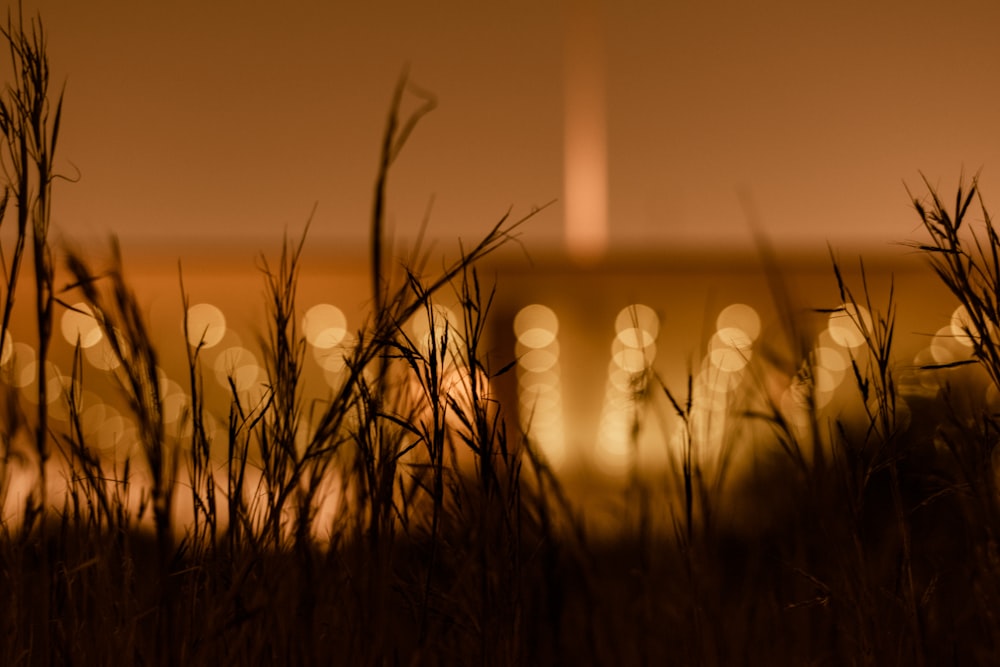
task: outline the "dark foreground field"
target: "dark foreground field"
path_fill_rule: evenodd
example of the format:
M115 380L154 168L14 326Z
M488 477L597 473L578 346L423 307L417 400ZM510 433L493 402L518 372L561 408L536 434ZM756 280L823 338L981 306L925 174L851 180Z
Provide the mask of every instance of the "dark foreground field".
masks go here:
M500 484L488 491L450 479L436 527L426 515L384 521L382 531L369 524L370 509L352 515L327 544L231 529L162 546L152 535L101 522L100 512L83 504L79 514L50 512L48 525L8 536L0 547L4 664L560 664L583 665L660 664L934 664L991 664L996 655L998 577L992 476L959 469L944 453L919 459L905 455L862 480L850 477L846 456L827 470L799 470L780 458L732 495L739 507L687 525L682 511L671 528L656 523L657 507L680 506L670 489L637 485L623 495L621 535L595 539L559 507L556 495ZM725 512L767 512L751 529L729 523Z

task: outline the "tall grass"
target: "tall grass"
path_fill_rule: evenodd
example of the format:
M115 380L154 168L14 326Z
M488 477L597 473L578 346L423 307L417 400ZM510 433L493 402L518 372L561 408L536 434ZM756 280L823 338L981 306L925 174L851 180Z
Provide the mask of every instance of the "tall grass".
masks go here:
M53 664L990 664L1000 647L997 489L994 471L998 426L991 404L962 389L1000 382L999 238L983 205L980 233L968 219L978 184L960 188L952 211L933 188L914 204L929 240L915 245L964 309L959 333L970 341L968 360L913 369L895 359L895 290L878 304L861 263L857 285L834 257L831 296L841 305L816 309L848 320L862 339L851 354L843 411L820 401L821 364L807 320L780 294L787 344L752 357L746 381L728 411L722 440L702 422L692 376L680 392L648 370L635 378L634 448L650 410L671 414L681 426L664 472L631 471L623 518L611 537L596 536L539 447L513 425L493 390L512 365L495 368L487 350L494 288L482 284L477 263L512 238L527 220L503 217L452 263L428 276L420 256L390 272L383 229L390 166L433 99L401 80L392 98L372 210L372 310L346 355L344 379L322 400L307 400L303 383L306 343L298 323L297 284L306 237L284 241L276 261L260 257L266 303L260 346L268 379L260 391L246 391L232 375L225 430L210 430L203 376L204 337L185 346L188 402L184 428L167 428L154 340L115 243L107 266L67 249L68 283L57 300L47 233L61 97L50 107L41 24L9 21L5 33L16 69L0 105L6 184L0 210L17 216L13 245L4 255L3 332L10 326L23 252L30 235L35 266L39 409L30 416L13 389L4 387L2 443L4 467L20 455L36 459L40 473L20 515L0 524L0 664ZM115 355L118 392L136 421L136 457L110 461L99 455L83 424L84 390L91 385L78 344L69 378L58 388L68 416L63 426L47 419L45 355L55 306L75 295L87 303ZM68 472L62 501L46 500L45 462L52 451ZM768 374L788 375L797 400L791 405L769 392ZM447 321L436 306L444 297L458 300L460 321ZM400 117L402 100L414 92L423 102L414 116ZM192 503L191 522L178 523L175 510L182 496ZM179 298L188 334L188 295L182 278ZM408 327L414 319L425 320L426 337Z

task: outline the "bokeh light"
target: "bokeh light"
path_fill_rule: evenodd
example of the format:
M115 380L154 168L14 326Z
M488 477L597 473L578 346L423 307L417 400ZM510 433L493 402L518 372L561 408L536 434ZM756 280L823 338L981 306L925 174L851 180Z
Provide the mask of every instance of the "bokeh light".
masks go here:
M955 329L951 324L939 329L932 338L929 348L930 354L935 364L949 364L961 360L969 358L971 341L966 334L956 334ZM969 344L965 344L966 340Z
M629 346L622 342L622 338L616 336L612 343L611 355L612 359L612 364L628 373L636 374L651 368L656 355L656 346L652 342L640 348Z
M107 371L112 371L120 365L120 361L117 355L112 348L107 337L102 335L100 339L96 344L84 349L84 356L89 363L94 367L100 370Z
M450 344L455 340L457 334L456 325L458 321L454 312L451 308L438 304L433 304L429 315L424 309L419 310L413 317L411 321L411 330L414 342L424 355L432 348L431 327L433 323L433 346L438 347L446 333Z
M748 364L752 354L752 339L746 332L741 329L731 327L715 331L708 345L710 363L722 372L733 372L743 369Z
M2 353L0 353L0 366L5 366L13 359L14 351L14 341L9 329L3 337L3 344Z
M560 382L560 376L558 363L546 371L538 372L525 371L519 364L517 368L518 388L524 388L536 384L540 384L550 386L558 386Z
M866 308L849 303L839 305L836 310L829 315L828 324L828 330L832 339L840 346L853 349L859 347L865 343L865 331L871 332L872 322L871 316Z
M162 397L162 411L163 419L165 424L173 424L179 421L183 418L190 412L191 406L190 398L184 393L173 393Z
M543 348L551 344L557 337L559 326L558 318L552 309L540 304L531 304L521 309L514 318L513 327L518 342L525 347L534 348Z
M15 387L22 388L28 386L36 380L35 366L36 354L34 348L27 344L20 342L13 343L13 362L8 370L9 383Z
M222 311L214 305L206 303L202 303L189 307L187 317L187 338L189 345L197 347L200 343L203 348L211 348L218 344L226 333L226 320Z
M257 382L262 370L256 356L249 350L242 347L234 346L223 350L215 360L214 367L216 378L221 387L230 389L230 378L237 391L242 392L249 391Z
M56 365L50 361L45 361L46 403L50 405L64 396L64 387L68 386L68 381L64 381L63 377ZM24 397L30 402L36 405L39 401L38 380L39 365L37 360L32 360L25 365L21 372L21 385Z
M615 324L616 338L627 347L640 349L653 344L659 333L659 319L652 307L642 304L634 304L621 310L616 317Z
M344 339L347 333L347 319L341 310L335 306L328 304L317 304L310 308L303 317L302 326L307 342L316 348L327 349L335 347Z
M966 348L972 348L974 341L978 339L975 326L965 306L961 305L953 311L950 320L950 326L953 335L957 343Z
M655 311L645 304L632 304L620 310L615 319L615 335L611 345L611 359L608 366L605 394L593 456L595 464L606 474L615 476L623 474L627 470L633 439L639 435L635 428L639 414L638 394L644 389L657 354L656 339L659 333L660 323Z
M813 349L812 371L817 404L822 407L829 403L835 392L843 382L851 365L851 361L843 348L820 345Z
M555 312L549 307L539 304L531 304L519 310L514 319L513 328L516 337L515 352L517 363L518 414L521 428L541 454L554 466L559 467L566 461L565 437L563 430L563 414L561 380L559 365L560 347L558 339L559 323Z
M76 345L78 341L81 348L90 348L97 344L103 336L100 326L93 313L92 309L85 303L75 303L63 313L61 320L61 330L64 338L70 345Z
M721 311L716 320L716 329L720 331L728 329L736 329L742 331L751 342L756 341L760 333L761 327L760 316L754 308L744 303L735 303L728 306Z
M348 369L348 362L353 352L357 340L352 335L345 335L338 344L330 348L312 347L313 359L323 372L323 376L327 386L333 389L338 389L343 385Z
M518 367L523 372L542 373L554 368L558 362L559 358L559 347L555 341L548 348L530 348L525 350L520 344L516 344L516 350L518 361Z

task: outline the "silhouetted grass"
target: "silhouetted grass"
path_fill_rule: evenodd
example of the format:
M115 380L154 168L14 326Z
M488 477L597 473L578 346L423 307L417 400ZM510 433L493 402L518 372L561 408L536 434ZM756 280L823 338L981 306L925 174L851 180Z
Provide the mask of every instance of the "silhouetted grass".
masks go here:
M267 320L260 342L268 380L261 393L242 392L233 377L225 434L208 430L200 341L186 347L189 403L182 428L166 429L155 345L115 244L109 267L98 268L79 252L67 252L68 287L92 310L119 364L113 374L137 425L137 458L111 462L98 455L81 421L86 376L79 345L63 392L65 427L50 424L44 407L31 416L10 387L3 385L3 493L10 487L9 462L23 455L41 470L20 515L0 524L0 664L498 664L831 664L991 664L998 654L1000 594L996 476L997 417L980 388L1000 382L1000 240L986 212L978 235L967 220L977 185L959 191L952 211L933 189L913 203L930 239L916 246L965 309L961 332L969 340L970 358L914 369L894 360L895 306L891 287L885 304L874 303L862 264L860 285L849 284L836 258L832 266L842 314L862 338L852 350L844 411L827 410L820 399L821 363L809 332L789 305L781 309L787 343L754 356L740 394L732 402L720 440L705 425L691 378L681 393L648 370L635 378L636 421L630 428L635 449L643 420L656 410L673 414L681 425L665 471L632 470L624 488L622 519L609 534L595 534L536 444L512 425L489 386L510 367L493 368L485 350L493 291L481 285L476 262L514 237L523 220L502 219L476 244L436 275L422 276L420 257L393 275L386 271L383 217L390 165L429 102L410 118L399 118L406 78L394 94L380 163L372 221L373 308L347 355L343 383L321 402L305 399L302 376L306 343L298 328L297 281L304 239L284 242L276 265L262 258ZM40 402L45 407L45 360L55 300L47 225L59 102L50 123L42 27L9 21L4 35L13 50L14 80L0 105L3 149L11 166L0 213L13 201L17 232L5 272L3 327L9 325L23 247L31 234L36 270ZM44 463L52 447L68 472L62 504L46 503ZM459 300L461 325L443 322L434 305L447 292ZM795 402L770 394L767 373L791 376ZM174 511L179 497L191 498L192 519L179 525ZM421 341L404 324L423 316L430 334ZM182 281L179 296L187 314L188 297Z

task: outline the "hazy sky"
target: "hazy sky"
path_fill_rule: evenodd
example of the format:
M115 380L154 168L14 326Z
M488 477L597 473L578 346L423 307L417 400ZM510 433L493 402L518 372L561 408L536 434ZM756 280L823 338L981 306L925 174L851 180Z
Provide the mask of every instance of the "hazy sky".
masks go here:
M377 154L392 88L405 62L415 82L436 94L440 106L418 127L390 182L390 213L399 237L413 235L433 194L431 233L439 238L476 237L512 205L516 214L563 195L564 62L565 4L533 1L447 2L158 2L25 0L25 12L40 11L49 34L50 56L57 82L66 81L65 121L58 157L65 173L80 169L79 183L57 185L55 225L74 238L116 230L127 244L165 243L208 245L236 237L269 245L287 228L298 231L316 202L313 238L349 248L365 244ZM1000 200L1000 3L990 2L615 2L604 6L610 242L613 249L749 244L739 191L750 193L767 230L785 246L864 245L879 247L917 233L902 182L919 187L919 169L949 192L963 167L968 175L981 168L988 201ZM529 248L557 247L562 241L563 205L558 203L525 230Z

